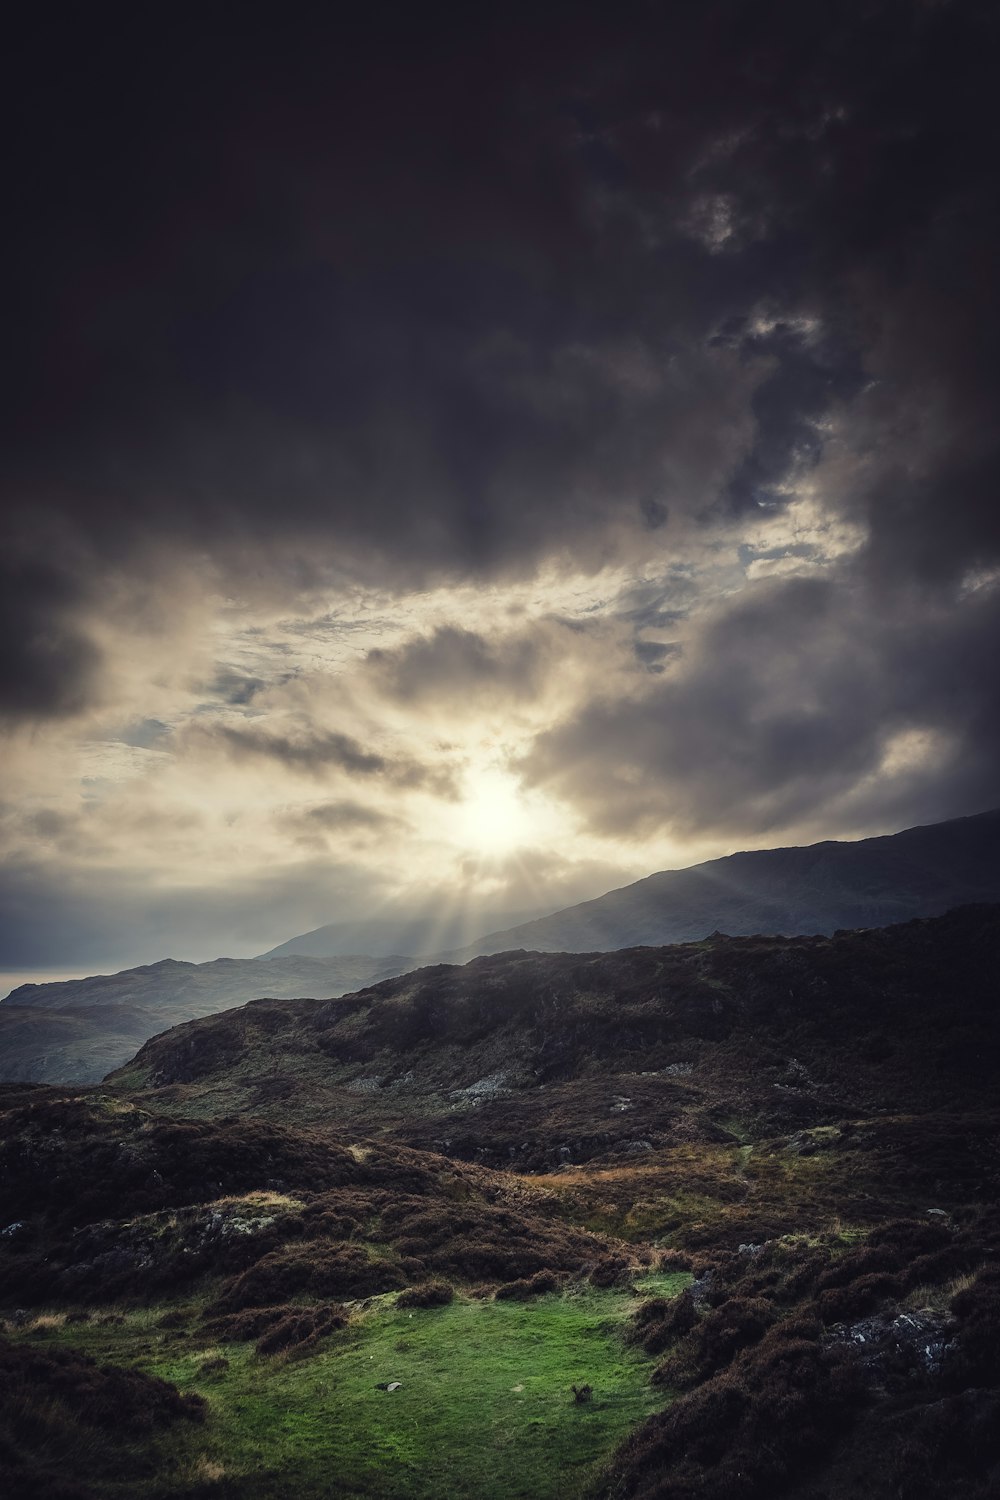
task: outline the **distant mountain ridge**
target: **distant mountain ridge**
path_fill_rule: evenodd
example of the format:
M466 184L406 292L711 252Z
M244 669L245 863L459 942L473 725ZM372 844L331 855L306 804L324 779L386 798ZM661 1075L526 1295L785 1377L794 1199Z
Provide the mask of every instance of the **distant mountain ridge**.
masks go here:
M937 915L961 905L1000 902L1000 810L854 842L828 841L810 846L743 852L681 870L662 872L588 902L480 937L463 948L436 954L345 954L310 956L291 951L300 943L315 945L332 933L341 944L350 937L346 924L330 924L255 959L217 959L200 965L169 959L110 975L18 987L0 1006L0 1081L94 1083L127 1060L150 1037L186 1021L236 1007L254 999L335 998L430 963L464 964L476 957L511 951L590 953L701 940L718 930L734 937L760 934L794 936L880 926ZM374 937L389 929L381 918L357 925L356 935ZM430 924L415 920L410 933L418 943Z
M411 957L351 956L321 959L295 957L272 960L222 958L199 964L169 959L114 974L18 987L0 1006L0 1079L24 1082L96 1082L131 1056L145 1040L182 1022L236 1007L262 995L284 999L308 995L337 996L414 967Z
M534 921L491 934L447 955L450 962L463 963L474 957L516 949L545 952L589 952L699 940L718 930L732 936L829 934L839 929L874 927L941 914L959 905L1000 902L1000 809L858 841L825 841L814 845L741 852L681 870L660 872L608 894Z
M474 915L465 909L451 914L433 910L408 918L395 918L384 915L376 918L333 922L293 938L258 956L267 960L297 956L323 958L361 953L394 958L401 952L420 958L432 957L478 940L485 926L502 920L505 929L535 919L540 909L546 910L543 904L532 909Z

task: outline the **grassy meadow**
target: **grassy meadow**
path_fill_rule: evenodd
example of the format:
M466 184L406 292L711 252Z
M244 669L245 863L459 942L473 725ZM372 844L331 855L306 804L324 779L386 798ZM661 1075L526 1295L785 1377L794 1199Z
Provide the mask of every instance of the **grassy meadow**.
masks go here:
M182 1326L163 1328L164 1308L127 1311L86 1322L68 1322L63 1314L40 1317L25 1333L37 1347L71 1346L104 1363L134 1367L205 1399L204 1418L151 1436L141 1456L131 1444L124 1478L116 1478L111 1450L101 1488L108 1496L163 1497L229 1492L257 1500L280 1496L369 1495L414 1500L454 1497L557 1497L577 1495L631 1429L663 1404L663 1392L649 1385L654 1360L623 1336L636 1299L625 1291L575 1287L527 1301L498 1301L459 1296L445 1307L406 1309L388 1295L352 1311L351 1323L305 1355L262 1357L248 1344L209 1342L194 1326L194 1308L166 1317ZM676 1294L691 1278L684 1274L650 1276L643 1294ZM589 1400L577 1401L572 1386L592 1386ZM137 1483L137 1466L148 1473Z

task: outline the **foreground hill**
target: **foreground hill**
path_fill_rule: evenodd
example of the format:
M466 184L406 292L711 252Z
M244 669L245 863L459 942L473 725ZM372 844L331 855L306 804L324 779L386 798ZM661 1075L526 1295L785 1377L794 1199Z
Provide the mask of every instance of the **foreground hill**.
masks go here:
M711 938L700 943L583 955L504 954L423 969L331 1001L261 1001L176 1028L146 1043L131 1063L108 1080L159 1109L198 1116L205 1108L310 1122L324 1120L491 1164L535 1171L672 1149L682 1139L737 1141L744 1136L823 1127L848 1117L993 1107L1000 1029L995 975L1000 967L1000 907L975 907L894 927L809 938Z
M217 1012L262 995L285 998L303 994L335 996L384 976L399 973L413 963L410 959L351 956L329 959L288 958L276 961L220 959L198 965L170 959L107 976L20 986L0 1005L0 1080L42 1082L95 1082L135 1053L144 1040L183 1021Z
M265 1000L174 1028L97 1089L6 1085L0 1096L0 1488L26 1500L276 1500L280 1495L559 1500L993 1500L1000 1480L1000 1109L997 1098L1000 907L974 907L890 928L810 938L737 938L594 955L506 954L390 979L339 1000Z
M1000 814L999 810L855 842L826 841L812 846L742 852L682 870L660 872L624 888L541 919L488 935L447 957L461 963L474 956L519 948L548 952L583 952L691 941L718 930L730 935L831 933L840 928L873 927L941 913L961 904L1000 901Z

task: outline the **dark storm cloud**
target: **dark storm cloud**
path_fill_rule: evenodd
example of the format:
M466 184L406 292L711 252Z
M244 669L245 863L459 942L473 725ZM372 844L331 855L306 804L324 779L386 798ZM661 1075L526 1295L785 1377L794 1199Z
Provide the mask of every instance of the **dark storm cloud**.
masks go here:
M668 828L682 835L711 830L752 834L850 815L862 823L954 815L966 809L1000 804L1000 772L994 751L1000 732L1000 699L992 647L1000 632L1000 594L994 591L916 608L873 600L828 579L797 578L749 590L694 635L688 656L646 694L626 700L612 695L592 701L577 717L542 736L520 767L528 782L552 788L572 801L600 832L641 834ZM881 763L897 736L931 733L930 758L878 780Z
M733 342L747 361L764 360L771 368L757 386L750 402L755 421L755 438L729 478L726 498L737 510L747 510L751 505L772 506L781 503L781 485L791 476L813 468L822 457L823 441L817 422L826 415L833 401L845 401L855 394L863 383L857 351L811 338L808 331L780 322L760 332L739 325L719 335L719 342Z
M214 548L305 533L404 574L527 564L556 546L597 547L603 526L754 502L819 452L818 418L854 392L872 330L858 273L919 276L919 246L965 201L964 237L979 229L974 193L992 167L987 99L990 11L979 6L722 4L665 9L512 6L494 21L443 7L374 9L370 20L277 29L253 21L148 30L141 14L96 38L93 17L28 34L13 54L21 80L19 135L31 144L22 161L10 245L23 293L14 342L10 412L20 424L9 475L12 501L43 499L66 524L115 551L157 528ZM719 347L763 304L786 330L742 338L746 392ZM823 323L823 357L809 356L782 317L808 312ZM646 368L629 370L622 343L641 342Z
M530 770L584 802L607 831L650 823L677 791L685 827L739 819L761 831L843 796L870 773L893 731L954 721L952 758L941 774L959 795L988 790L998 728L985 667L997 650L995 610L960 596L961 579L1000 560L995 60L1000 11L991 3L723 1L665 6L366 7L350 20L176 19L154 31L140 6L113 27L92 12L24 20L12 43L11 135L24 143L9 191L8 280L19 296L7 339L7 535L27 536L3 603L5 700L17 714L69 714L100 692L100 661L89 639L104 570L152 567L158 540L197 550L248 579L272 572L292 591L330 564L396 585L530 568L549 559L595 566L629 535L634 558L779 509L805 478L823 485L821 503L860 522L867 550L828 581L774 586L721 614L680 665L655 657L667 640L639 643L649 665L667 666L647 695L615 703L614 686L539 745ZM296 770L418 781L423 772L336 735L228 728L216 737L231 754L269 758ZM383 664L391 692L415 698L449 657L458 680L531 681L531 669L458 632ZM91 559L96 585L52 561L69 546Z
M97 694L102 654L78 621L92 600L85 582L55 562L40 556L17 557L16 553L0 559L0 715L29 721L73 716Z

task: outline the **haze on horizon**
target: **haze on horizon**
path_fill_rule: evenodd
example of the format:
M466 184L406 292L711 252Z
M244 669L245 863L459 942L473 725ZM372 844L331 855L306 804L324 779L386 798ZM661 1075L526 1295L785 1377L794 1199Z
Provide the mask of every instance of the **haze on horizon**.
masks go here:
M0 968L51 973L260 952L331 920L465 911L486 930L728 851L890 831L1000 805L1000 545L995 68L998 10L973 2L729 4L511 5L490 16L469 7L372 5L356 16L171 15L155 33L143 10L22 15L11 46L8 137L17 141L6 248L16 301L7 346L0 566L0 713L5 771L0 804Z

